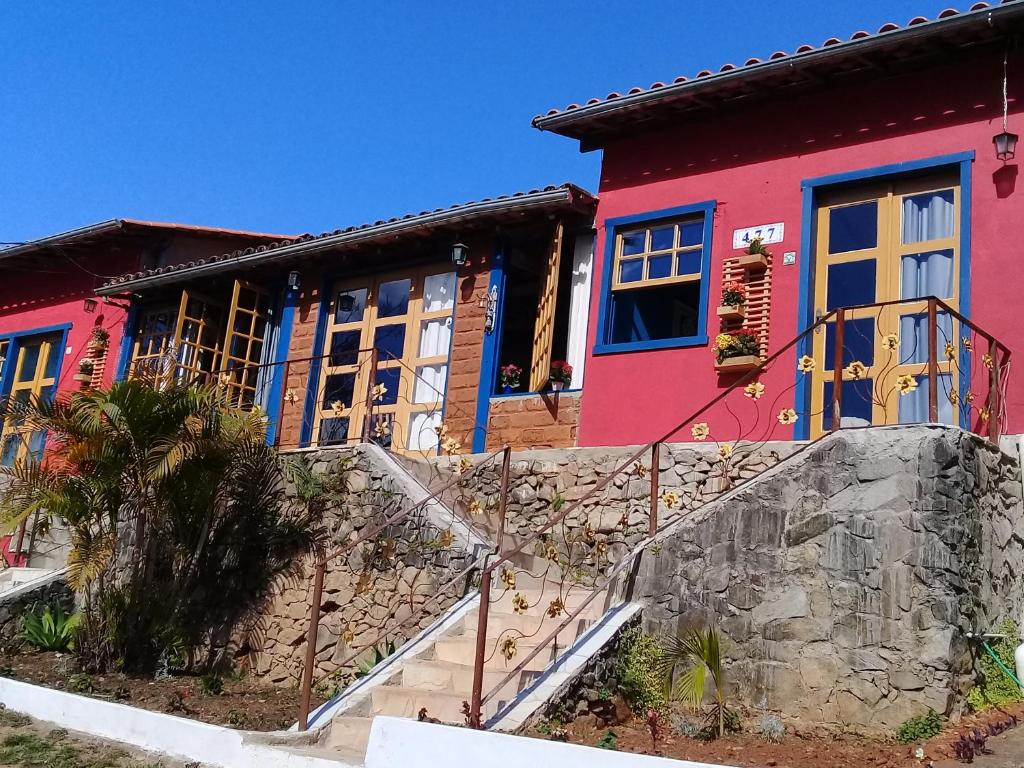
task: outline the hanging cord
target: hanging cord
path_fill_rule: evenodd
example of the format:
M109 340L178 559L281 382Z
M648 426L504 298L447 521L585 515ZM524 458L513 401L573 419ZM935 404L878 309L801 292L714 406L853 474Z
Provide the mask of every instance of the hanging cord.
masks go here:
M1008 123L1008 61L1009 41L1004 48L1003 71L1002 93L1003 113L1002 130L1004 134L1009 131L1007 129Z

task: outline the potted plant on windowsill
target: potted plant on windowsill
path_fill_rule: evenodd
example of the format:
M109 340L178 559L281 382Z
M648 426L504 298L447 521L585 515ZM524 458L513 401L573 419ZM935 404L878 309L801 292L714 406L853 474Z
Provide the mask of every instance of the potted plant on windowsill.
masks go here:
M73 378L77 382L87 383L91 382L95 366L93 360L85 358L79 362L78 369L78 373Z
M573 369L571 365L564 361L553 361L550 366L549 379L553 391L560 391L567 386L571 386Z
M740 256L738 262L740 267L745 270L763 270L767 268L771 254L763 245L763 238L753 238L750 242L744 254Z
M523 369L512 362L501 367L500 372L500 383L502 387L503 394L510 394L520 386L520 379Z
M720 371L739 372L750 370L758 366L761 362L758 337L756 333L748 329L740 329L734 332L718 334L713 349L716 360L716 369Z
M724 320L742 320L746 314L746 286L737 280L728 283L723 287L721 303L717 310L718 317Z

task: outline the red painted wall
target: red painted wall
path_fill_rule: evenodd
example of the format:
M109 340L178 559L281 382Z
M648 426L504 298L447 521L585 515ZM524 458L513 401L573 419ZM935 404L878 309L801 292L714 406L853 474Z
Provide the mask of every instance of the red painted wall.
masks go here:
M1016 351L1021 320L1006 308L1019 306L1022 289L1019 246L1024 239L1024 180L1018 180L1018 160L1004 165L993 156L992 136L1001 130L1001 60L990 56L917 74L798 97L697 122L684 120L669 129L619 140L605 148L602 169L590 334L591 348L596 337L607 219L714 199L719 202L714 225L707 333L712 340L720 325L714 315L720 290L723 259L739 254L732 250L732 231L737 228L784 221L786 240L770 247L776 255L773 278L769 353L781 347L798 333L797 306L800 284L802 179L974 150L971 259L971 318ZM711 346L589 356L580 425L580 445L617 445L652 441L720 393L725 386L714 371ZM778 409L793 404L796 352L762 379L768 389L762 403L774 408L762 417L755 437L790 438L792 432L774 422ZM1010 69L1010 129L1024 135L1024 104L1013 96L1024 91L1024 57L1018 57ZM1024 379L1010 380L1008 398L1011 432L1024 432ZM720 409L700 419L730 426L728 440L737 437L733 418ZM753 403L740 403L744 425L752 423ZM798 264L782 266L783 251L798 251ZM690 440L688 427L675 439Z

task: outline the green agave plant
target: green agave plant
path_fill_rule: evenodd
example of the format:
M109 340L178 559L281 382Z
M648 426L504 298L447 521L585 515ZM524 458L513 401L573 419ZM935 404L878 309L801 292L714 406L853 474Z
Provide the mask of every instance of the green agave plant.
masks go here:
M31 645L45 651L64 651L73 648L75 635L81 619L79 613L66 614L61 606L59 604L52 606L46 606L42 612L33 612L26 614L23 620L22 638Z

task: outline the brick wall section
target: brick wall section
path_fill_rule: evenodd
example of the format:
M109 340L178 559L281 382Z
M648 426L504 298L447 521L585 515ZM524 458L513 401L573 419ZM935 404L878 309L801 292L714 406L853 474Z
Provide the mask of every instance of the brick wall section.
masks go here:
M445 422L449 429L449 435L458 440L467 451L471 448L475 431L484 427L476 424L476 411L480 382L480 372L483 348L486 307L481 305L486 296L490 278L490 263L493 244L488 237L466 242L470 248L470 261L459 271L452 345L448 377Z
M324 277L321 273L304 269L302 288L292 330L288 354L288 360L297 360L312 357L320 352L313 347L322 294ZM280 442L281 447L296 447L300 440L304 408L310 371L310 362L291 362L288 368L288 377L284 384L285 400L282 405ZM289 401L288 392L294 393L294 401Z
M559 393L557 399L553 393L546 393L541 395L506 397L494 399L490 402L487 442L487 451L495 450L506 443L516 449L576 447L581 397L581 392Z

